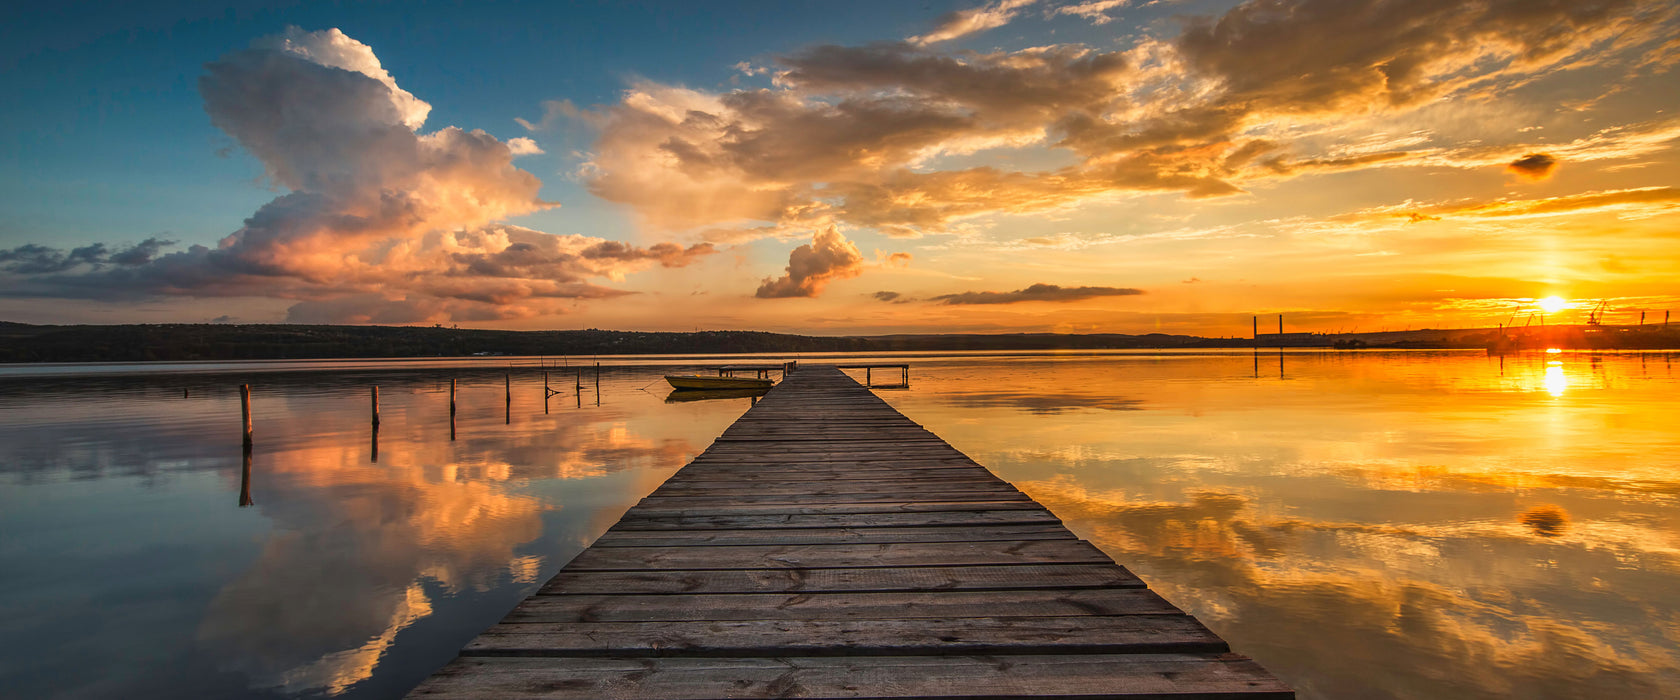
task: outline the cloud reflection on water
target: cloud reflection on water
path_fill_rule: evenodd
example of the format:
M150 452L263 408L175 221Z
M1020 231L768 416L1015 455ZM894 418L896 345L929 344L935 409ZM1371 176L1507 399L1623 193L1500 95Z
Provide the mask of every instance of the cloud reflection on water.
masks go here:
M511 405L505 403L503 372L462 372L456 440L448 439L447 385L438 372L321 373L58 380L60 392L35 386L28 398L0 399L0 425L6 438L0 476L20 489L74 479L103 482L89 497L139 498L132 487L172 493L187 472L209 472L226 495L195 507L232 512L257 530L227 545L250 557L192 564L212 570L209 596L181 603L163 622L181 629L188 652L159 648L172 665L214 666L220 681L242 678L252 694L383 696L402 693L483 627L617 518L619 512L687 461L746 405L668 406L632 390L648 377L609 378L602 407L555 403L544 412L540 374L517 377ZM251 381L257 439L249 486L256 505L241 511L235 501L241 485L236 387ZM104 631L118 647L162 643L178 630L132 627L114 619ZM87 659L112 666L100 685L111 693L152 683L127 678L153 672L123 668L121 659ZM382 385L378 462L372 461L366 386ZM228 686L194 688L203 671L178 677L171 693L228 696ZM155 515L194 529L203 514L181 512ZM92 597L116 594L98 579L75 582ZM185 399L177 383L196 383Z
M1489 358L1465 354L1291 355L1286 379L1245 377L1248 357L1207 357L1174 363L1142 359L1050 360L992 367L917 368L910 394L883 396L1010 480L1158 590L1296 686L1304 698L1656 697L1680 694L1680 454L1672 428L1674 377L1650 372L1642 355ZM964 399L970 391L989 397L1038 388L1076 386L1097 395L1121 386L1145 411L1044 413L1030 400L1014 406Z

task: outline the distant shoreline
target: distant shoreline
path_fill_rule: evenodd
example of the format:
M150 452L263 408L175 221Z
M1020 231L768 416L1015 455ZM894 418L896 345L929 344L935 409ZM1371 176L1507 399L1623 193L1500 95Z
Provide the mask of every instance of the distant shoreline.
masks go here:
M1623 326L1551 326L1521 329L1435 329L1339 334L1300 333L1260 334L1259 338L1217 338L1164 334L1065 334L1043 333L814 336L748 331L649 332L600 330L510 331L401 326L173 324L83 325L54 326L0 322L0 363L412 358L505 355L538 356L950 351L1308 348L1367 349L1483 349L1499 352L1549 348L1614 350L1629 349L1680 349L1680 324Z

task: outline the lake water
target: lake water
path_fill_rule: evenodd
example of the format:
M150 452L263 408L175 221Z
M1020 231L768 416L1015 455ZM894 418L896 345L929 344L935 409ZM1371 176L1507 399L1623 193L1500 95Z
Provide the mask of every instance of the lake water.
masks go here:
M1680 354L1368 352L1242 353L913 355L910 389L879 391L890 403L1049 507L1074 529L1310 698L1676 697L1680 686ZM660 375L701 359L605 358L598 400L593 371L550 370L556 394L546 402L536 359L0 368L0 688L6 697L397 697L446 661L695 454L748 407L747 399L667 403ZM255 444L245 478L237 386L252 384ZM382 424L376 446L369 427L369 387L380 386ZM449 379L460 381L454 440L448 414Z

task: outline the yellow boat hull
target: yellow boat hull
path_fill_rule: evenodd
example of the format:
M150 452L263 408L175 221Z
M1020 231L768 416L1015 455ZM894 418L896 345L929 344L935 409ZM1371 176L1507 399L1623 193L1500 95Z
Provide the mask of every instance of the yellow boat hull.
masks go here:
M723 377L688 375L666 375L665 378L673 388L681 390L730 389L756 389L769 388L774 383L768 379L733 377Z

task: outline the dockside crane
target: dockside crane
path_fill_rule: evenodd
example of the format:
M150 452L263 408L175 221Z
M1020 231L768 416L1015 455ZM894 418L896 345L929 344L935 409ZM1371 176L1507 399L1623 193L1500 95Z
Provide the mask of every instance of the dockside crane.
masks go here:
M1607 300L1601 300L1592 312L1589 312L1588 325L1598 326L1602 324L1607 310Z

